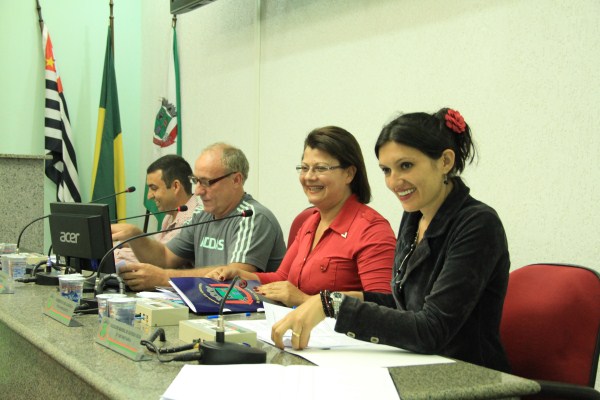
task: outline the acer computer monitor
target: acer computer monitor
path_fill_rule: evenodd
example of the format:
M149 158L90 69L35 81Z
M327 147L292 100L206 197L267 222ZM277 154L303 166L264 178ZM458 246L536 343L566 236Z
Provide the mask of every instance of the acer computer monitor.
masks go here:
M96 271L101 260L108 251L112 248L112 244L109 213L109 207L105 204L79 203L56 202L50 204L50 213L49 222L52 245L55 255L66 258L68 266L72 267L77 271L85 270ZM115 272L114 255L110 254L102 268L101 274L110 274Z

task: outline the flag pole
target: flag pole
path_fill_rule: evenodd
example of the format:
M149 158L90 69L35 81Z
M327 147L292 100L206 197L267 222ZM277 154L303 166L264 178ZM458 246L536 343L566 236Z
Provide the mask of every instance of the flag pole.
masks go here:
M42 46L45 68L45 102L44 125L44 147L46 156L50 156L53 158L45 160L45 174L57 187L56 200L62 202L81 202L76 156L72 140L71 125L69 119L69 115L61 81L55 61L52 43L43 19L39 0L35 0L42 39Z
M36 9L37 9L39 25L41 30L43 31L43 20L41 11L41 7L39 1L40 0L36 0L36 5L37 3Z
M113 59L114 57L114 23L113 8L113 4L114 6L113 0L109 0L109 6L110 10L109 23L111 31L111 50L113 54Z

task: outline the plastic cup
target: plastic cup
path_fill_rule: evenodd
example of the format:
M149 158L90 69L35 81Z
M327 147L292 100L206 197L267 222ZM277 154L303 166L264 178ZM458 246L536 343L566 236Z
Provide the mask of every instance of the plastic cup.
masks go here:
M96 296L98 306L99 320L100 322L103 317L108 317L108 300L112 298L124 298L128 296L126 294L112 293L106 293L104 294L100 294Z
M16 253L17 247L17 245L13 243L3 243L2 249L2 253L5 254L9 254Z
M132 326L134 325L136 304L136 298L126 297L124 298L112 298L108 299L108 308L109 316L119 321L127 324Z
M27 262L27 256L20 254L5 254L7 255L2 255L1 260L2 258L3 271L8 274L9 277L13 279L23 278L26 274Z
M59 275L59 290L62 296L68 298L74 302L79 303L81 298L82 298L85 279L82 275L78 274L71 274L67 275Z

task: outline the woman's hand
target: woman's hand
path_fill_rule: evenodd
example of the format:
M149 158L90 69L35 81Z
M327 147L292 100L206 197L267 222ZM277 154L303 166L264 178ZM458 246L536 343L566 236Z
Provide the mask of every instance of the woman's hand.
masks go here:
M204 275L208 278L214 279L220 281L225 281L233 279L237 276L241 276L241 271L243 271L236 267L227 266L223 266L225 267L220 267L216 268Z
M277 301L282 303L289 307L298 306L302 304L311 297L286 280L287 281L278 281L259 286L255 288L255 292L271 300Z
M310 337L310 333L317 324L325 318L320 296L318 294L308 298L302 305L288 314L282 319L273 325L272 330L271 338L278 348L284 349L283 336L288 330L292 329L292 347L297 350L303 349L307 347Z

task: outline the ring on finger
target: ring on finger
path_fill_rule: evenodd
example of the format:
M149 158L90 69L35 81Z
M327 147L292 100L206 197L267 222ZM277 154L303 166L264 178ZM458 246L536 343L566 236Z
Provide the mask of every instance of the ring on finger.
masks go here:
M292 335L299 338L300 337L300 333L292 331Z

